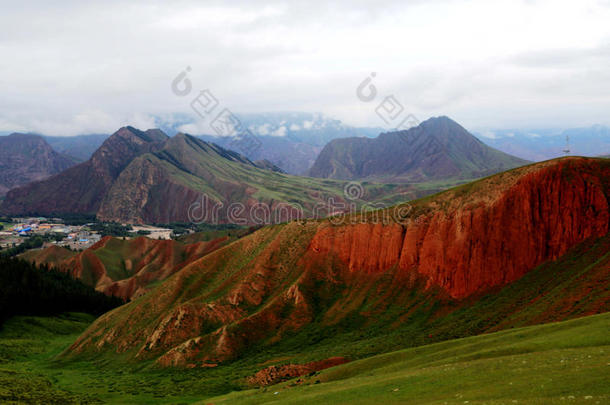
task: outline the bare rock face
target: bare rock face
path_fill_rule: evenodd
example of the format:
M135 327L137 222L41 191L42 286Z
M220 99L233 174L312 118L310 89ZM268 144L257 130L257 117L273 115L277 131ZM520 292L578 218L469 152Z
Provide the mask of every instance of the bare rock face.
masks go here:
M557 259L572 246L591 237L599 237L608 233L609 217L608 202L602 182L610 172L592 174L595 165L567 160L545 169L526 174L501 194L494 197L492 201L450 206L447 210L435 210L413 219L404 225L360 224L337 227L329 226L321 227L311 242L310 251L317 255L336 255L353 271L373 273L383 272L395 265L403 272L415 272L426 279L428 286L438 286L444 289L454 298L461 298L516 280L532 268L546 261Z
M376 221L374 216L345 217L340 225L335 220L299 221L263 228L181 268L157 288L135 301L100 317L70 348L69 356L86 356L99 351L124 353L133 359L151 360L164 367L208 367L238 358L254 345L273 345L303 331L325 331L340 327L350 331L391 330L401 327L418 331L422 345L432 330L444 335L462 327L470 334L475 323L479 333L501 326L521 325L541 319L548 321L604 311L610 298L601 280L607 280L609 271L607 253L609 222L610 164L604 159L565 158L513 170L424 199L392 209L388 221ZM554 274L543 282L538 268L524 297L510 289L539 265L554 265L554 260L564 260L566 273L556 276L567 277L573 270L579 274L554 286ZM551 294L557 287L575 289L574 298L589 294L588 300L571 299L569 291L555 297L548 313L520 313L524 302L534 303L541 294ZM502 301L485 307L486 313L466 313L465 322L446 316L476 303L484 294L504 294ZM299 370L273 369L260 375L262 382Z

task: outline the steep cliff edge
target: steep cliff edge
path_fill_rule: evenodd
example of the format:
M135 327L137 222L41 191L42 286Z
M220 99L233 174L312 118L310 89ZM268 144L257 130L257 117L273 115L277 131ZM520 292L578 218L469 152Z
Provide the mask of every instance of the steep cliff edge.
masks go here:
M117 352L136 360L153 361L162 366L208 367L246 355L252 347L274 347L275 353L324 347L323 355L344 356L352 351L365 355L393 348L479 333L499 327L561 319L609 310L610 300L608 289L594 287L609 278L608 243L610 180L610 162L599 159L567 158L519 168L392 209L318 221L298 221L262 229L187 265L145 296L99 318L71 347L67 356L86 356L98 351ZM570 300L571 294L582 297L586 288L587 299ZM358 346L362 339L371 339L374 344ZM391 333L392 339L373 340Z
M494 189L495 177L449 191L439 199L433 199L413 208L414 213L400 224L364 223L338 227L330 225L322 225L312 240L309 251L316 255L334 254L353 271L382 272L395 265L402 271L417 273L427 279L427 286L440 286L456 299L516 280L532 268L548 260L555 260L573 246L591 237L601 237L609 231L609 209L605 182L610 176L610 170L597 162L578 159L566 159L511 172L514 177L502 179L502 190ZM395 217L393 210L379 214L380 219ZM468 196L464 198L459 195L466 192Z

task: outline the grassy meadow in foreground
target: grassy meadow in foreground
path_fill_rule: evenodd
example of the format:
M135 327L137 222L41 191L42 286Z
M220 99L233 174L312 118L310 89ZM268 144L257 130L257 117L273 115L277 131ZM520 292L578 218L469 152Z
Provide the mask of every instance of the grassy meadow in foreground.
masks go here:
M416 403L461 404L466 403L511 404L583 403L604 404L610 400L610 313L563 322L522 328L402 350L356 361L308 376L265 388L237 391L227 395L208 399L215 392L244 388L233 381L240 365L234 364L214 370L153 369L100 362L63 363L53 359L94 319L89 315L67 314L59 317L16 317L8 321L0 333L0 402L58 404L81 403L181 403L248 404L271 403L323 404Z
M293 404L403 404L425 404L430 403L469 404L484 403L488 404L521 403L529 404L572 403L606 404L610 398L610 313L563 322L523 328L456 340L384 354L328 369L310 376L266 388L239 392L201 402L217 404L260 404L264 403Z

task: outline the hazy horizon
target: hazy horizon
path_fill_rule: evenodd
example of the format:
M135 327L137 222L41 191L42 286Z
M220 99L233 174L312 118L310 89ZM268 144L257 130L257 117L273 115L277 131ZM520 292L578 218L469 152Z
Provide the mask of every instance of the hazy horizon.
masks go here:
M471 128L464 126L467 131L480 138L495 139L499 137L512 137L512 130L515 134L522 135L530 135L534 138L562 135L564 131L577 130L585 130L598 127L605 128L610 128L610 125L595 123L590 125L560 126L527 126L517 127L507 126L503 127L489 126L484 126ZM123 127L130 126L143 131L150 129L163 129L162 127L168 125L168 121L164 121L157 116L150 114L150 121L139 121L145 124L152 124L152 126L138 126L128 121L124 121L118 126L108 131L81 132L68 134L62 133L50 133L25 129L21 130L4 130L0 129L0 136L4 136L16 133L32 134L53 137L66 137L96 135L110 135ZM185 130L165 131L167 135L172 136L179 132L195 135L201 135L217 137L222 137L223 135L215 134L213 130L208 128L205 132ZM330 119L335 119L335 118L319 112L289 111L266 111L257 114L263 115L268 114L318 114ZM379 129L379 133L396 130L396 128L390 128L386 125L352 126L345 122L341 121L342 124L356 128ZM425 117L419 122L422 122L439 116L431 116ZM265 135L281 137L285 135L271 134ZM195 123L197 121L197 117L194 113L192 118ZM237 116L241 117L242 113L236 112ZM377 117L382 125L384 123ZM260 136L262 134L254 134Z

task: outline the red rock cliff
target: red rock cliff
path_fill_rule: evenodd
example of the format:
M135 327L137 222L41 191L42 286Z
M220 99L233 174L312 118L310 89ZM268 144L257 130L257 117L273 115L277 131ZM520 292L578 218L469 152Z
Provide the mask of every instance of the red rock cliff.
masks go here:
M592 236L604 236L609 230L609 209L604 182L609 177L608 169L595 162L575 158L553 163L539 170L522 169L518 174L508 175L501 191L488 179L475 184L475 190L468 190L468 199L459 195L459 189L446 195L445 203L440 207L436 200L418 215L416 209L404 223L364 223L336 226L328 225L320 227L309 247L309 255L335 254L353 272L382 272L396 265L401 271L417 273L425 278L429 287L434 285L442 287L454 298L460 298L514 281L539 264L559 257L576 244Z

